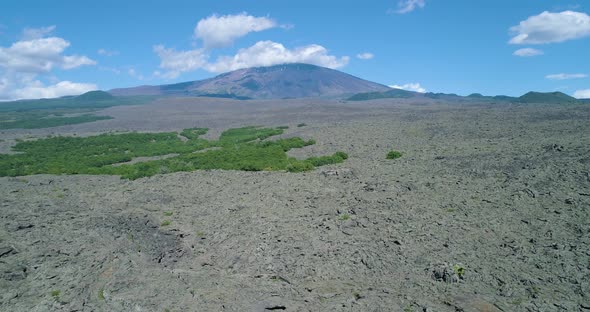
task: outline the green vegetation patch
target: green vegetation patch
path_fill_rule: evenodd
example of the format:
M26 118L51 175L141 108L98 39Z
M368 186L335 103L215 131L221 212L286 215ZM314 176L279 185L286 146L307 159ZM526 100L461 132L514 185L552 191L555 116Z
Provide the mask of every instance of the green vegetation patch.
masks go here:
M72 96L50 99L23 100L8 102L0 102L0 130L7 129L32 129L53 127L91 122L99 120L112 119L112 117L106 116L98 116L89 114L105 108L124 105L137 105L149 103L156 98L152 96L139 96L117 97L103 91L91 91L78 96Z
M34 115L16 119L5 119L9 114L2 114L0 117L0 129L33 129L55 127L59 126L77 124L101 120L112 119L110 116L98 116L87 114L79 116L69 117L38 116Z
M386 159L396 159L402 157L402 153L398 151L393 150L393 151L388 152L387 156L386 154Z
M99 109L116 106L127 105L134 105L145 104L153 101L157 97L151 96L129 96L115 97L103 91L92 91L81 95L47 99L22 100L0 103L0 112L28 111L54 109L78 109L82 108L91 109Z
M66 137L60 136L32 141L21 141L12 148L18 154L0 154L0 176L20 176L36 174L99 174L118 175L128 179L133 179L173 172L215 169L253 171L264 171L285 170L291 172L299 172L311 170L318 166L340 163L349 158L346 153L340 152L330 155L299 160L287 156L286 152L294 148L300 148L316 143L312 140L306 141L297 137L285 139L267 140L269 138L283 133L283 129L252 127L225 130L217 141L209 141L199 137L208 131L202 128L185 129L181 132L108 134L86 137ZM154 157L177 153L176 157L125 164L137 157Z

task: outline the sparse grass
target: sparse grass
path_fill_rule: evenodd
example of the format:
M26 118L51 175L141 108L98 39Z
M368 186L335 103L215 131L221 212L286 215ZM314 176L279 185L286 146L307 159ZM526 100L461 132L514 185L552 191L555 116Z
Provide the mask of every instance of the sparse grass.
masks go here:
M350 215L346 213L339 216L339 218L340 220L345 221L350 219Z
M171 225L171 221L169 220L165 220L159 225L162 227L168 226Z
M406 305L403 310L405 312L414 312L414 310L410 305Z
M169 217L173 215L173 212L171 211L166 211L162 214L165 216Z
M196 231L196 236L200 238L203 238L205 235L206 234L202 231L198 231L197 233Z
M465 269L462 265L458 264L455 264L453 267L453 269L455 273L459 278L463 278L463 277L465 273Z
M55 299L55 300L59 300L60 294L61 294L60 290L54 290L50 292L51 296L51 297Z
M111 116L98 116L87 114L83 114L85 115L70 117L44 116L40 117L27 117L20 119L13 119L9 121L0 121L0 129L29 129L46 128L91 122L100 120L113 119Z
M105 300L105 292L104 288L101 288L98 293L98 299L103 300Z
M289 129L289 126L280 126L276 128L279 129L284 130Z
M402 157L402 153L398 151L393 150L387 153L389 154L386 155L386 159L396 159Z

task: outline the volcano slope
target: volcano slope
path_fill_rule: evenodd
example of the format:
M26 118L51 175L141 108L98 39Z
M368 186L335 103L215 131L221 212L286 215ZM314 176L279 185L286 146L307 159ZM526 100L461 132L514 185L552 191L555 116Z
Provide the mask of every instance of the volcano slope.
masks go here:
M290 125L282 136L317 140L315 144L288 152L298 159L344 151L350 156L342 163L301 173L224 171L218 170L171 173L133 180L103 175L42 175L0 178L0 311L519 311L586 311L590 306L590 107L581 105L520 105L460 104L407 100L386 100L352 103L310 100L243 102L217 99L171 99L143 106L110 108L100 112L115 119L50 129L2 131L2 152L8 152L16 140L55 134L83 136L111 131L178 131L192 127L210 128L207 139L214 139L226 128L253 125L272 127ZM391 161L385 157L390 150L402 151L402 157Z

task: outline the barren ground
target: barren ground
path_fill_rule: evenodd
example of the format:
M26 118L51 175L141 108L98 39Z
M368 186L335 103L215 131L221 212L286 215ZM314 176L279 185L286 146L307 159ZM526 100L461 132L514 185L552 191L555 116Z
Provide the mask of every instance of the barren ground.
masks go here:
M193 127L208 127L212 138L227 128L249 125L290 126L285 135L316 139L317 144L296 151L295 158L344 151L351 157L342 164L320 168L308 173L208 171L162 175L130 181L113 176L32 176L0 179L0 311L539 311L590 311L590 106L455 104L431 102L383 101L348 103L315 100L243 102L217 99L168 99L152 105L116 107L100 111L115 119L49 129L0 131L0 152L8 152L15 138L41 137L50 134L87 135L113 131L167 131ZM394 148L404 154L399 160L385 160L385 154Z

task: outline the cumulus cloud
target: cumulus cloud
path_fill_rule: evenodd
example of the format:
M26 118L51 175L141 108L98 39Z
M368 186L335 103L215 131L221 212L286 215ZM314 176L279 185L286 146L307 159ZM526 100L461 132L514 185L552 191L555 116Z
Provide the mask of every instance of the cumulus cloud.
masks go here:
M320 45L315 44L289 49L279 43L271 41L260 41L250 47L239 50L236 55L219 57L214 63L208 65L206 69L211 72L223 72L245 68L259 66L268 66L287 63L306 63L331 68L339 68L349 63L349 57L345 56L339 58L329 54L327 49Z
M77 55L66 56L62 55L63 51L70 46L70 42L58 37L49 37L15 42L9 47L0 47L0 67L10 71L38 73L51 71L54 67L60 67L64 69L70 69L85 65L94 65L97 63L85 56L75 56Z
M513 55L523 57L530 57L535 56L542 55L545 53L542 51L537 49L531 48L521 48L523 49L519 49L514 52Z
M374 58L374 54L367 52L363 53L357 54L357 58L363 60L368 60Z
M163 73L158 71L155 75L160 77L172 79L184 72L194 71L198 69L203 69L210 72L217 73L225 72L244 68L260 66L268 66L287 63L306 63L331 68L339 68L346 65L349 61L349 57L345 56L339 58L329 54L327 49L320 45L315 44L289 49L279 43L268 41L261 41L248 48L240 49L234 56L220 56L213 62L209 62L209 56L205 49L197 49L185 51L178 51L159 45L154 47L154 51L160 58L160 68L167 71Z
M422 8L425 7L425 0L400 0L398 3L398 9L394 11L399 14L405 14L413 11L418 8Z
M558 13L552 13L545 11L538 15L529 17L528 19L519 23L519 25L511 27L510 30L515 36L510 39L509 43L514 44L538 44L555 43L584 37L590 35L590 16L584 13L572 11L565 11Z
M178 77L181 73L193 71L203 68L207 65L208 56L204 50L205 49L199 49L184 51L177 51L171 48L166 48L162 45L158 45L153 48L155 53L160 57L160 68L167 70L166 73L157 75L165 78L172 79Z
M22 39L24 40L28 40L37 39L45 37L50 34L53 33L56 28L55 24L50 26L38 28L25 28L22 33Z
M423 93L427 92L428 91L419 84L421 83L407 83L409 84L399 85L391 85L390 87L395 89L399 89Z
M139 80L143 80L144 78L144 76L136 71L134 68L129 68L127 72L129 76L133 77L134 78Z
M585 78L589 76L586 74L574 74L560 73L558 74L554 74L546 75L545 77L546 79L555 80L561 80L576 79Z
M102 48L96 51L99 55L108 56L114 56L119 54L119 52L118 51L110 50Z
M48 98L53 98L70 95L78 95L93 90L97 90L97 86L95 84L85 83L76 83L68 81L62 81L53 85L45 86L39 81L32 82L32 84L19 89L14 90L10 99L25 99Z
M86 65L96 65L95 61L85 56L80 56L75 55L71 56L64 56L63 58L63 62L60 66L64 69L71 69Z
M67 95L73 95L96 89L96 84L78 83L67 81L61 81L52 75L51 71L56 68L67 70L86 65L96 65L95 61L85 56L77 55L65 55L64 51L70 46L70 42L58 37L45 37L55 30L55 25L43 28L28 28L23 31L23 39L7 47L0 46L0 100L6 100L57 97ZM43 77L52 82L48 85L42 82Z
M277 25L275 21L266 17L255 17L244 13L236 15L225 15L223 16L213 15L207 18L200 20L195 28L194 33L196 38L202 39L205 48L217 48L230 46L237 39L246 35L251 32L257 32L277 27Z
M590 99L590 89L582 89L584 90L579 90L575 91L574 95L572 95L576 98L581 99Z

